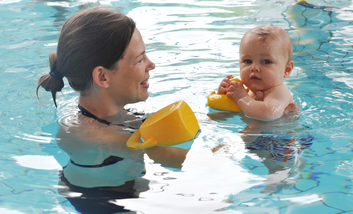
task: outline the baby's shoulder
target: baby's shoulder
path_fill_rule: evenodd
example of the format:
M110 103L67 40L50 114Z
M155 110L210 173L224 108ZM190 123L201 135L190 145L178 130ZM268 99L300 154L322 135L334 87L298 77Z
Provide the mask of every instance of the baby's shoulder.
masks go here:
M286 85L282 83L282 84L276 86L268 90L268 94L273 93L288 93L286 92L290 93L290 92Z
M287 99L294 100L292 99L292 95L291 93L285 84L281 84L279 85L274 87L265 92L264 95L265 99L268 98L272 98L285 99L289 98Z

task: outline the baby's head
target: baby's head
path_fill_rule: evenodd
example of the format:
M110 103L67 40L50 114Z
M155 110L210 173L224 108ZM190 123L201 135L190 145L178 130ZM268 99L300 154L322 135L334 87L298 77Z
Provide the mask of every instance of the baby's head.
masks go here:
M264 25L256 27L247 32L243 37L240 44L239 54L240 54L239 62L240 70L240 75L243 83L253 91L264 91L283 83L284 79L289 76L294 66L292 59L291 61L293 49L291 39L284 29L271 25Z
M291 38L289 36L285 30L279 27L278 27L271 24L267 25L261 25L253 28L246 33L245 34L242 39L241 42L240 47L240 51L245 42L243 41L250 40L256 40L266 42L270 44L270 45L274 43L279 43L282 48L281 48L283 56L286 56L288 62L291 61L293 50L293 46Z

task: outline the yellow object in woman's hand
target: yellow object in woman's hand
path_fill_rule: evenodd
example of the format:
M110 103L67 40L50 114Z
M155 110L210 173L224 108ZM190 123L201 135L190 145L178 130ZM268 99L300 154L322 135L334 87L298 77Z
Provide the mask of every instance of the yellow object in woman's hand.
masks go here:
M165 107L162 109L156 112L146 119L139 129L131 136L127 142L127 147L133 150L148 148L154 146L170 146L182 143L194 139L197 134L199 130L199 125L195 115L192 110L189 106L185 101L179 101ZM141 142L141 136L144 141L145 142Z

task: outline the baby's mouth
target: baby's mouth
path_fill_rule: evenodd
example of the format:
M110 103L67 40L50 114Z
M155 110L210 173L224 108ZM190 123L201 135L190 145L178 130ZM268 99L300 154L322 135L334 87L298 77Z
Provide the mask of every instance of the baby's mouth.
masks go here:
M251 75L250 79L255 80L262 80L260 78L255 75Z

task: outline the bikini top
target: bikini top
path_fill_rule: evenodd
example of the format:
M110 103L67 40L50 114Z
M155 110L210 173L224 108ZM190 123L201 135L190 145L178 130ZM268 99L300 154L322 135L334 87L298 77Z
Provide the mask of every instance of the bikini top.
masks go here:
M91 168L101 167L111 165L123 160L125 159L117 156L110 156L104 160L103 163L102 163L98 165L84 165L78 164L71 160L70 159L71 163L77 166ZM104 119L99 118L94 115L79 104L78 105L79 110L80 108L80 113L83 114L83 115L94 119L101 123L108 125L115 125L122 126L128 128L137 129L134 127L132 127L125 124L122 124L112 123ZM132 112L131 109L123 109L130 112L134 114L134 115L141 116L145 114L137 112Z
M79 110L80 108L80 113L83 114L83 115L94 119L101 123L108 125L116 125L125 127L129 128L136 129L136 127L132 127L125 124L113 123L110 122L104 119L99 118L94 115L79 104L78 105ZM129 108L130 109L124 109L124 110L129 112L137 116L143 116L144 114L145 113L136 112ZM142 121L143 123L145 119L142 119Z

